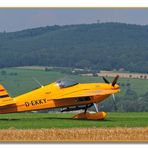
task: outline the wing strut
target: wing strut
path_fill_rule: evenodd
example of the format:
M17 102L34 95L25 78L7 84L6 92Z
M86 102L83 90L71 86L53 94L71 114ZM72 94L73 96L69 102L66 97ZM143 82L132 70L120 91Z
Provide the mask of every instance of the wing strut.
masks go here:
M38 84L39 84L40 87L44 87L36 78L32 77L33 80Z

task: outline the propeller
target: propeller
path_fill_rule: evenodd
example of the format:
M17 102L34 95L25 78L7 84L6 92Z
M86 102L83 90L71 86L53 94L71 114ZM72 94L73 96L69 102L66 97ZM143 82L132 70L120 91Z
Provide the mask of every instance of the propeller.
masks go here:
M119 77L119 75L117 75L114 79L112 83L113 88L117 82L117 81ZM102 77L105 83L110 84L110 82L104 77Z
M112 95L112 99L114 106L115 111L119 110L118 109L116 103L115 95L113 93ZM117 81L119 77L119 75L117 75L112 82L111 85L114 87L117 82ZM103 78L104 82L108 84L110 84L110 83L104 76Z
M113 88L117 82L117 81L119 77L119 75L117 75L114 79L112 83Z
M115 96L116 95L112 94L112 99L114 106L115 111L117 111L118 110L116 102Z
M103 79L105 82L105 83L110 84L110 83L104 76Z

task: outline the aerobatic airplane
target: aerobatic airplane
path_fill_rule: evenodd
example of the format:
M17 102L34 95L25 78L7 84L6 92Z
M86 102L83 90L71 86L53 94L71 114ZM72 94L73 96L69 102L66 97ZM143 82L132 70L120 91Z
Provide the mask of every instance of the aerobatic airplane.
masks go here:
M12 113L30 111L49 109L58 108L62 108L61 112L68 111L80 110L84 110L84 112L78 114L73 117L75 119L89 119L98 120L103 119L107 116L105 112L99 112L97 106L97 104L104 100L111 95L113 95L113 100L115 104L114 95L114 94L120 91L120 87L117 83L116 85L118 77L117 75L111 84L104 76L103 78L105 82L106 83L93 83L81 84L76 82L72 80L59 80L55 82L45 86L41 86L41 87L32 91L13 98L9 96L9 95L6 90L1 84L0 87L0 114ZM87 112L87 109L94 105L96 112L97 113L91 113Z

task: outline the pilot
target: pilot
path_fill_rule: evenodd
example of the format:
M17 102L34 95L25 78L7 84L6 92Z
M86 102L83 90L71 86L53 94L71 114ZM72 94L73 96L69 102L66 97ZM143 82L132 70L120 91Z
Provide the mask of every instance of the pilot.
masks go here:
M59 80L61 81L58 81L59 86L60 88L64 88L65 86L63 82L64 81Z

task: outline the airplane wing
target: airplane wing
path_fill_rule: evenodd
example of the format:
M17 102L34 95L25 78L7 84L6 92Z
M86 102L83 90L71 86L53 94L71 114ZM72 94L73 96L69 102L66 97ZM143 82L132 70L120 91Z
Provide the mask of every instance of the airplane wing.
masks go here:
M120 91L119 89L115 90L82 90L71 92L72 93L63 94L55 98L56 99L70 98L79 97L86 97L90 96L103 95L110 95L116 93Z

